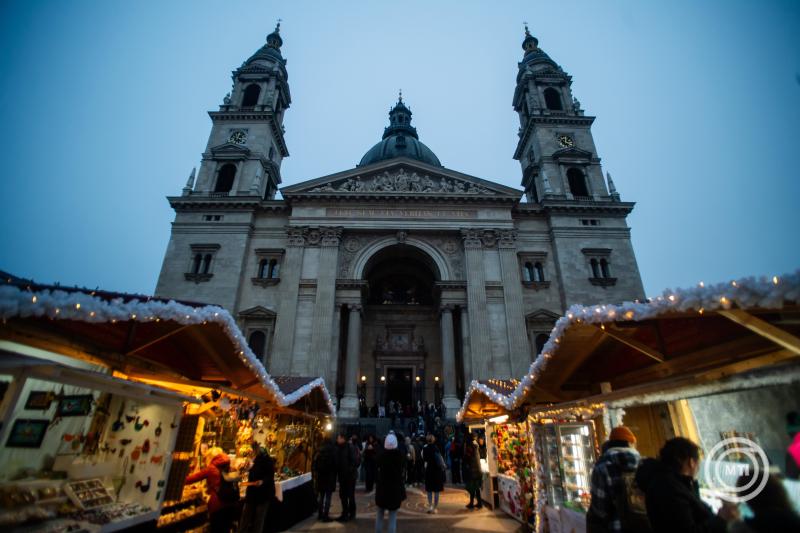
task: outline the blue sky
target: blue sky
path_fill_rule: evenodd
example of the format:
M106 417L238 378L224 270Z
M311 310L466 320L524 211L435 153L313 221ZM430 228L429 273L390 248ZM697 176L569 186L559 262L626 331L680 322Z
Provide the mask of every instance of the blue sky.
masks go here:
M629 222L646 292L748 275L775 274L799 268L800 135L800 2L681 1L667 2L616 1L556 2L408 1L404 2L14 1L0 2L0 141L3 169L0 209L0 268L41 281L146 293L153 292L174 217L164 197L179 194L192 167L198 165L211 126L206 111L216 109L231 85L230 72L259 47L280 16L293 102L285 121L290 156L283 164L284 186L352 167L379 138L399 87L413 111L420 137L449 168L518 188L522 172L513 157L518 121L511 104L525 20L550 56L573 76L573 90L588 113L597 117L593 130L599 154L625 200L638 202Z

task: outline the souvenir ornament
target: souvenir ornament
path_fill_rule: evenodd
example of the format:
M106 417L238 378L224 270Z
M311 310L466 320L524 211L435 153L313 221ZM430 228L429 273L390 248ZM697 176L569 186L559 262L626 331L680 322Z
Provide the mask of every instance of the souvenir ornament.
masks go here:
M140 489L139 490L143 493L145 493L149 491L151 484L151 478L152 477L148 476L146 485L140 481L136 481L135 487Z
M163 455L152 455L150 459L150 463L155 464L161 464L163 459Z
M128 423L129 423L133 422L136 418L135 416L125 415L125 418Z
M146 439L143 444L142 449L142 453L144 454L148 454L150 451L150 440L148 439Z
M139 422L140 418L138 415L135 419L134 428L136 432L140 431L145 427L149 426L149 421L147 420L143 420L145 421L141 423Z
M112 432L117 432L124 428L124 424L122 421L123 413L124 415L125 404L126 403L122 402L118 415L117 419L112 425Z
M132 440L130 439L122 439L121 438L120 443L122 446L126 446L128 444L132 442Z
M134 461L138 460L140 456L142 451L142 447L137 445L131 453L131 457Z
M154 432L155 436L158 437L161 435L162 431L162 424L163 423L159 422L157 427Z

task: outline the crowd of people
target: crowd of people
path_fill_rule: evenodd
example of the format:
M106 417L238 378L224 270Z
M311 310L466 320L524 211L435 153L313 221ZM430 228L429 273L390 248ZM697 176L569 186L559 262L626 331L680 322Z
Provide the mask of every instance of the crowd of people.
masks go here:
M701 498L697 479L701 458L699 445L681 436L666 441L656 458L641 458L636 448L637 438L629 428L621 426L612 429L608 441L603 444L602 453L594 465L591 478L591 501L587 516L587 533L668 533L681 532L704 533L787 533L800 531L800 516L794 511L782 482L776 474L751 472L739 478L737 484L740 488L756 485L753 481L754 474L768 476L763 490L753 494L747 505L754 515L742 520L738 506L724 500L716 514Z
M399 426L401 430L406 431L411 434L433 431L436 423L445 420L446 412L445 406L440 402L430 402L420 401L408 403L392 400L385 404L376 402L373 406L369 407L366 400L363 395L359 397L359 417L364 418L387 418L391 420L391 425L393 429Z

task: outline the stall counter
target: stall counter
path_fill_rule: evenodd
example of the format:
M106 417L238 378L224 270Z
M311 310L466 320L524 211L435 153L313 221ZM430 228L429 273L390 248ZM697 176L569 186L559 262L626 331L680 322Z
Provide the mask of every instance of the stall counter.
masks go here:
M306 473L298 476L281 481L275 482L275 498L279 501L283 502L283 493L312 481L312 477L311 473Z
M514 476L510 476L503 474L497 474L497 490L499 498L499 508L517 520L524 523L522 503L521 488L518 479Z

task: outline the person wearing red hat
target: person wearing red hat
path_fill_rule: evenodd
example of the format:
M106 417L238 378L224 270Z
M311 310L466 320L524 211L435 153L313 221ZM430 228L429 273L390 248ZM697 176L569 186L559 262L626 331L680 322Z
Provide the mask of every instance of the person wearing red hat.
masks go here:
M612 429L608 441L603 444L602 453L594 465L591 477L591 503L587 515L587 533L614 533L645 532L650 531L646 510L642 504L638 509L632 499L633 479L641 457L635 447L637 441L636 437L630 429L624 426L619 426Z

